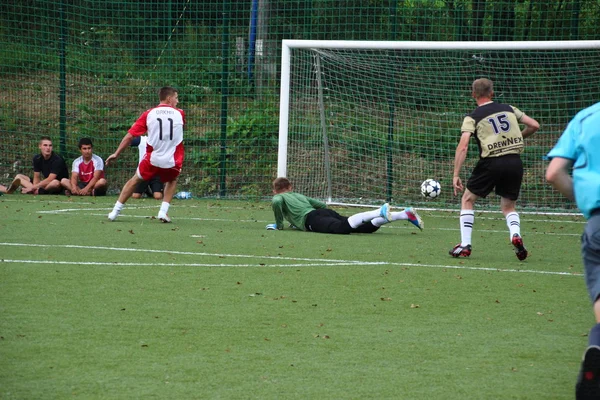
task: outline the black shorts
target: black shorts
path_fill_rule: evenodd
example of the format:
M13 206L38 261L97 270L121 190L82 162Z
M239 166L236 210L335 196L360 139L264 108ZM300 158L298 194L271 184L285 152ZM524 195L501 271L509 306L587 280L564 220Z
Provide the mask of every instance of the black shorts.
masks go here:
M523 176L523 165L519 154L511 154L499 157L485 158L479 160L467 182L467 189L476 195L485 198L495 187L495 193L500 196L512 200L517 200L519 195Z
M47 191L46 189L42 188L38 188L38 195L65 195L65 190L61 185L58 190L54 191ZM60 183L61 179L54 179ZM33 179L30 178L30 182L33 183Z
M62 188L61 188L57 191L50 192L43 188L39 188L38 191L38 195L63 195L65 194L65 190Z
M142 194L146 193L150 197L152 197L154 193L163 191L164 184L160 180L158 175L147 181L143 181L138 184L135 189L133 193Z
M368 222L356 228L352 228L348 222L348 217L345 217L339 214L335 211L327 208L312 210L306 215L305 227L307 231L322 233L339 234L362 233L372 233L378 230L379 228Z

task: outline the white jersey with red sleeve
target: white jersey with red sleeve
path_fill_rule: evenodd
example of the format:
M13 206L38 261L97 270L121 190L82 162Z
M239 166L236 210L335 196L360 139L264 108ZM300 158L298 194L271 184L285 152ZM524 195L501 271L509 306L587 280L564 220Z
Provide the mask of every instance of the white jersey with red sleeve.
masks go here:
M104 163L101 157L93 154L91 160L86 163L82 155L73 161L72 168L72 173L77 173L80 182L88 183L93 177L95 171L102 171L100 177L103 178L104 176Z
M132 136L141 136L147 133L146 157L152 165L161 168L170 168L175 167L180 169L183 163L184 154L183 139L183 127L185 123L185 115L183 110L175 108L165 104L161 104L156 107L149 110L143 113L128 131Z

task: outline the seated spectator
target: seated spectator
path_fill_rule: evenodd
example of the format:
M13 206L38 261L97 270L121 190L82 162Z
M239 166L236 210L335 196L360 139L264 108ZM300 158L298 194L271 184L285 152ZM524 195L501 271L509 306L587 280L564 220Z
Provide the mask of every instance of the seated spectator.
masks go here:
M7 189L5 193L10 194L14 192L20 187L23 194L56 194L63 193L65 189L69 189L70 185L68 178L68 172L66 164L63 158L58 154L53 151L53 146L51 138L47 136L43 136L40 140L39 144L40 154L33 156L33 180L28 176L21 174L16 175L11 184Z
M81 156L73 161L70 183L70 190L73 195L88 196L86 195L101 196L106 195L107 183L104 172L104 162L101 157L93 153L93 145L90 138L81 138L78 144Z

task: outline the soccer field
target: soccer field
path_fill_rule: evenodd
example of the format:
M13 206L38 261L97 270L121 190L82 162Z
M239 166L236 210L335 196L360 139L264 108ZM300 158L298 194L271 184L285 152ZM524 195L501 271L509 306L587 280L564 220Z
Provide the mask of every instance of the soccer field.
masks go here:
M472 257L453 260L447 252L460 238L457 213L420 210L426 229L421 232L405 221L388 224L373 235L324 235L291 230L265 231L265 224L274 222L269 203L210 200L175 200L170 211L173 224L163 224L155 219L159 204L152 200L131 200L115 223L105 219L116 198L31 197L18 194L0 198L0 399L129 399L134 398L189 399L573 399L575 380L593 317L582 274L579 239L585 222L581 216L521 214L522 232L531 257L519 263L508 240L506 224L500 213L476 213ZM360 209L336 209L346 216Z

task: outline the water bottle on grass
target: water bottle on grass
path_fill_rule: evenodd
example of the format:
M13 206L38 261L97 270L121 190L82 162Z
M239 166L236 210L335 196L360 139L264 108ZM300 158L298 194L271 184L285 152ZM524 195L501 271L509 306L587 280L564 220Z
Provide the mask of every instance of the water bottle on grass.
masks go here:
M183 192L179 192L173 196L177 199L190 199L193 197L191 192L181 191Z

